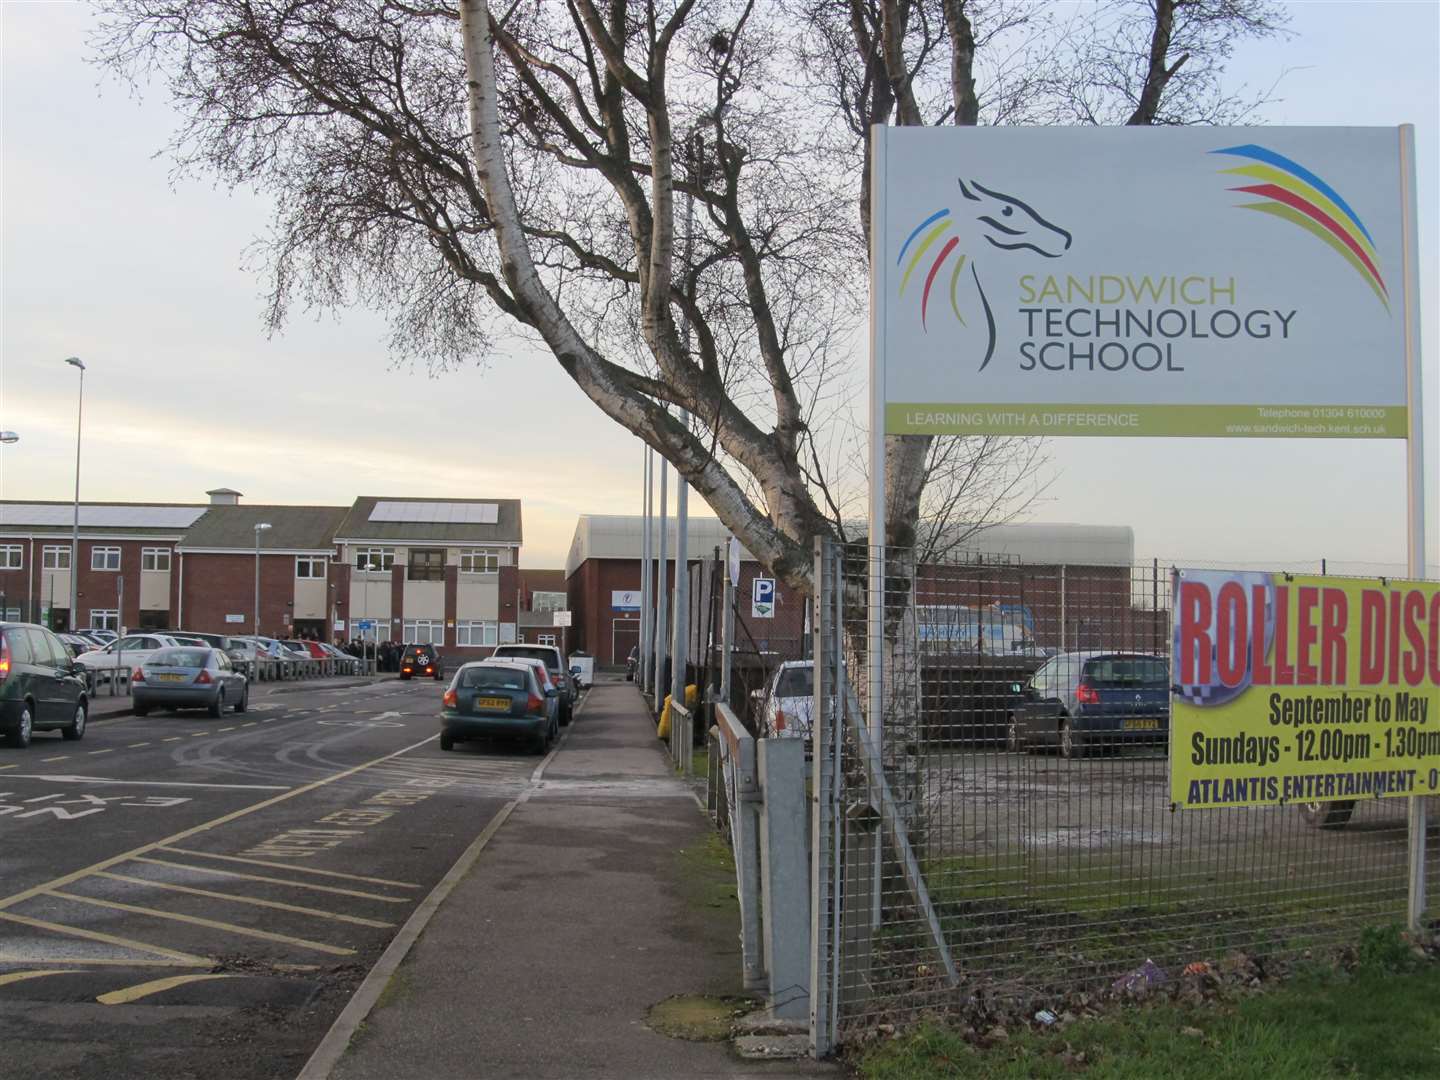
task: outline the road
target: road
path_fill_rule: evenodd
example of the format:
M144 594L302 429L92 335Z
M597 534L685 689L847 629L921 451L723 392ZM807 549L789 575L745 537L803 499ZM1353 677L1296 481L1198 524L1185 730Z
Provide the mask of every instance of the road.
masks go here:
M436 738L441 683L387 681L351 687L282 686L252 700L250 712L213 719L200 712L96 720L79 744L39 734L28 751L0 749L0 1043L3 1075L52 1078L293 1078L404 920L504 804L525 788L540 759L504 746L467 744L443 754Z

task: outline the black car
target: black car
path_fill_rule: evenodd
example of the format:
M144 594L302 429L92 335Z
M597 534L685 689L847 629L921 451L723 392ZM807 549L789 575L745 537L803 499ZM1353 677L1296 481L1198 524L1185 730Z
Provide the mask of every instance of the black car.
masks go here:
M626 677L627 681L634 681L637 673L639 657L637 646L632 646L627 658L626 665Z
M10 746L21 748L27 747L35 730L59 729L66 740L78 740L84 736L88 712L87 680L72 655L54 633L36 624L0 623L0 731Z
M445 671L443 658L432 645L406 645L401 657L399 675L402 680L408 680L417 676L431 677L437 681L443 680Z

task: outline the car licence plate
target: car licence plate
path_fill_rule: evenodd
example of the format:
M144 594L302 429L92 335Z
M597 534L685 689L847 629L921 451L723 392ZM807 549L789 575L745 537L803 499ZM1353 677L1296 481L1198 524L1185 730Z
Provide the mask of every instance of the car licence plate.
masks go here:
M500 710L509 711L512 703L509 698L487 697L479 697L474 700L473 708L477 710Z
M1152 718L1144 718L1142 719L1127 719L1123 721L1123 729L1128 730L1157 730L1159 725L1158 719Z
M164 673L157 676L157 681L168 682L181 682L186 681L186 677L180 674Z

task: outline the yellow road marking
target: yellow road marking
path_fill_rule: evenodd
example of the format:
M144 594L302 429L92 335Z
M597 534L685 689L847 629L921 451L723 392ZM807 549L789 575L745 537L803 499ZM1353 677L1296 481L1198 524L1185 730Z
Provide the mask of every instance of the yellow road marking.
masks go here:
M167 960L79 957L50 957L38 958L28 954L21 956L0 951L0 963L41 963L82 965L76 969L82 971L86 968L95 965L134 967L175 967L214 966L214 961L205 961L203 965L183 963ZM278 969L284 965L274 965Z
M235 730L235 726L230 726L217 729L215 729L219 732L226 732Z
M88 752L91 756L110 753L115 751L112 747L108 749L105 749L93 751Z
M262 719L261 723L268 723L273 722L280 717L269 717Z
M166 867L187 870L200 873L286 886L393 903L407 903L409 898L398 898L300 881L292 881L178 863L142 856L135 856L133 861Z
M214 960L96 931L49 922L0 910L0 919L54 932L101 942L128 949L164 956L175 962L172 966L189 966L208 967L213 966ZM86 958L85 963L94 962Z
M190 737L202 737L211 733L207 731L198 731L191 734Z
M146 746L150 745L150 741L143 741L132 744L129 744L127 748L137 748Z
M11 769L17 767L15 764L7 764L3 765L0 765L0 770Z
M170 846L164 846L161 850L171 853L203 857L225 861L307 873L350 880L372 884L414 889L421 885L379 878L348 874L340 872L309 867L207 852Z
M0 987L31 979L52 975L71 973L65 970L40 970L34 971L13 972L8 974L0 975Z
M109 879L230 902L241 903L308 915L371 927L382 928L393 927L395 923L346 915L329 911L256 898L234 895L159 881L102 871L97 876Z
M126 1004L179 986L201 981L230 978L235 976L221 974L192 974L173 976L150 981L97 996L95 1000L103 1005L113 1005Z
M239 725L243 728L256 726L257 722L251 721L253 722L249 722Z
M425 739L381 757L242 808L151 843L145 844L60 877L0 899L0 916L7 909L26 900L79 880L88 875L111 867L146 853L184 840L298 796L347 778L371 767L400 756L433 741L433 735Z
M191 924L235 934L295 945L335 955L346 956L355 954L355 950L209 919L151 908L52 890L47 895L100 907Z
M57 761L65 760L68 755L58 755L48 758L42 759L42 763L56 762Z
M162 740L162 742L181 741L179 740L183 737L177 736L173 737L168 737Z

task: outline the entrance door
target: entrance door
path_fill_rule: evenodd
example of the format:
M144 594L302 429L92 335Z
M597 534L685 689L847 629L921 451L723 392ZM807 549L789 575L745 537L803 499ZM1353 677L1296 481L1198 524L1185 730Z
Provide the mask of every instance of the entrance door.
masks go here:
M638 648L640 641L640 619L614 619L612 623L612 654L607 663L613 666L625 664L631 648Z

